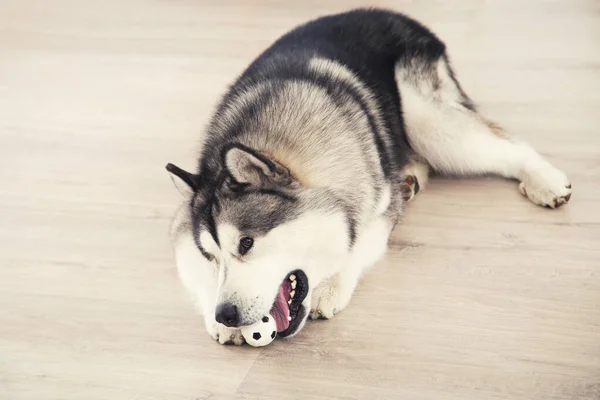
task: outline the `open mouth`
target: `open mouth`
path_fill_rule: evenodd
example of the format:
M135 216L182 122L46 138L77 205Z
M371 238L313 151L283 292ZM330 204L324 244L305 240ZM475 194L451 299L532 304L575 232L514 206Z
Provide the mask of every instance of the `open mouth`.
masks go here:
M271 310L271 314L274 318L276 322L278 335L282 337L288 336L296 331L302 322L306 313L305 307L301 305L308 293L308 279L305 273L301 270L296 270L289 273L281 284L275 301Z

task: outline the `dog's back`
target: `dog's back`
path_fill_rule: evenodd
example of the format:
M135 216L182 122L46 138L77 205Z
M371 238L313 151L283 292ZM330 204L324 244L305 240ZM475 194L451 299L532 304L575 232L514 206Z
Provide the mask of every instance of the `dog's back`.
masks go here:
M233 141L239 142L271 157L287 167L303 185L326 187L340 191L340 196L357 215L371 216L387 183L398 183L400 169L406 164L410 152L399 111L401 106L395 79L395 68L399 61L399 54L403 54L407 62L429 63L444 52L444 45L422 25L400 14L378 10L357 10L347 13L323 18L298 27L278 40L249 66L224 97L210 125L201 163L207 164L223 144Z

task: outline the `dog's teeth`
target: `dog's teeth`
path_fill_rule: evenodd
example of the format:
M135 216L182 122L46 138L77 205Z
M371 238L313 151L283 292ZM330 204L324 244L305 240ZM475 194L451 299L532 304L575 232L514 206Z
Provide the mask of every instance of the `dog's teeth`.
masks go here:
M290 293L290 297L293 298L295 294L295 292L293 289Z
M289 278L291 281L295 281L296 277L293 273L292 275L289 276Z
M287 317L288 321L291 321L292 320L291 316L289 316Z
M288 299L288 304L291 305L292 303L292 299L290 299L289 301Z
M295 289L297 284L297 283L296 281L292 281L291 285L292 289Z

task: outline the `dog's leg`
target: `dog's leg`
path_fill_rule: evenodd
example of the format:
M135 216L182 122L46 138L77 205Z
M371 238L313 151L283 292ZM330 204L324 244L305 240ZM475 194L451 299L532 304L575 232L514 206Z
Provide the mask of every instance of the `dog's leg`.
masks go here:
M180 279L192 297L201 314L203 314L205 325L208 332L213 338L221 344L231 344L240 345L244 343L244 339L239 329L232 329L216 322L215 317L217 281L217 272L214 265L201 255L193 240L191 232L181 232L173 242L176 262Z
M571 195L571 185L565 174L553 166L531 147L525 143L510 137L497 126L481 117L455 80L447 60L443 57L432 64L420 64L416 61L409 65L405 63L397 67L396 78L401 95L403 111L408 139L413 149L426 160L433 169L442 173L463 175L494 174L520 181L519 190L536 204L552 208L556 208L568 202Z
M385 216L379 216L369 224L365 230L359 235L351 253L349 262L342 270L326 280L313 291L311 304L310 319L328 319L344 309L350 301L359 280L363 273L383 257L387 249L388 239L394 224Z

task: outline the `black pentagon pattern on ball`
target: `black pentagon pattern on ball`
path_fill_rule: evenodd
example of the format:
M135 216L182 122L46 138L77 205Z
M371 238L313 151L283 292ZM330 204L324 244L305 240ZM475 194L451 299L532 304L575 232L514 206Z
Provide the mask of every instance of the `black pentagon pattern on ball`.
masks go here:
M262 319L262 322L265 323L269 322L269 318L268 316L264 316Z
M261 334L258 332L254 332L253 335L253 339L255 340L259 340L261 338Z
M274 339L276 335L276 331L273 331L271 335L271 338Z

